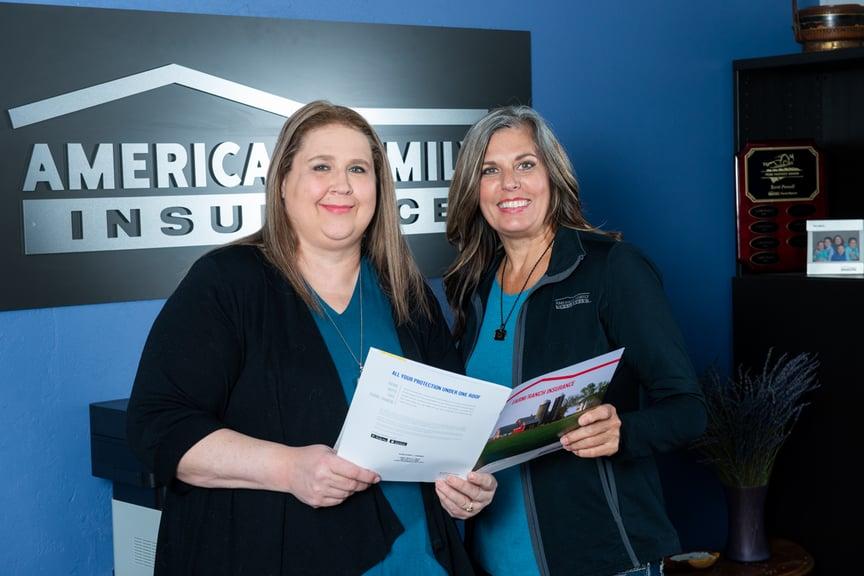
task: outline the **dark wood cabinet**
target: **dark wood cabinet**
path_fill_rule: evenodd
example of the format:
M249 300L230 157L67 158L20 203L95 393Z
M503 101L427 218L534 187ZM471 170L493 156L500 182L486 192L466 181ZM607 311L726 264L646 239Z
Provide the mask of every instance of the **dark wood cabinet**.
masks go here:
M843 574L848 562L852 562L857 549L847 547L850 523L858 525L851 512L859 508L861 487L852 471L858 459L855 424L864 386L864 351L862 347L864 324L864 277L808 277L803 274L752 274L740 268L733 282L733 362L760 370L770 347L779 353L816 352L820 358L820 388L807 399L809 403L778 458L769 488L767 519L769 534L801 543L815 557L815 575ZM738 61L734 62L735 152L754 140L813 140L825 156L825 181L829 218L864 218L864 48Z
M734 118L735 152L742 150L747 142L786 140L799 141L813 141L825 157L825 188L828 198L828 211L831 218L861 218L864 213L864 48L734 61Z

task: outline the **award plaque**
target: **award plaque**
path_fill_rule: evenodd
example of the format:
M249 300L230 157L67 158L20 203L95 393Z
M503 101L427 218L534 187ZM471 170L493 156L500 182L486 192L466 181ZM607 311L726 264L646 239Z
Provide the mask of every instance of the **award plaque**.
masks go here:
M825 219L827 209L825 192L823 188L823 161L819 152L812 143L775 142L771 143L748 143L737 156L736 168L737 198L738 262L747 269L754 272L804 271L806 263L807 245L806 220Z

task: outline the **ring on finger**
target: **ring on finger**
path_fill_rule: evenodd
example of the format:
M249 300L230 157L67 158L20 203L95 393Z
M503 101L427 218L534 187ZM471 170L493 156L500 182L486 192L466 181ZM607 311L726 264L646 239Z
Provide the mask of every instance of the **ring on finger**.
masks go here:
M473 512L474 508L474 503L471 499L461 508L467 512Z

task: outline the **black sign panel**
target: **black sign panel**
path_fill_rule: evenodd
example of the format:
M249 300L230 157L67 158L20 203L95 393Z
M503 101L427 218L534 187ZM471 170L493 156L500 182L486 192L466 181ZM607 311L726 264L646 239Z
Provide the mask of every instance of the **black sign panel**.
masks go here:
M275 138L285 118L308 101L322 98L357 109L374 125L385 143L396 180L403 229L425 275L439 276L453 255L443 236L447 190L461 139L469 126L491 108L503 104L530 103L530 34L523 32L357 24L0 4L0 49L5 56L0 78L2 170L0 174L0 260L6 280L0 284L0 310L167 297L195 258L216 246L254 232L261 225L264 178Z

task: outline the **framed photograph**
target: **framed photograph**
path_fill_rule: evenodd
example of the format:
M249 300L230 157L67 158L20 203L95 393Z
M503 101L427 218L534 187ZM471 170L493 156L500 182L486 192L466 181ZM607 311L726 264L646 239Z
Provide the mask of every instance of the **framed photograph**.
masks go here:
M860 244L864 233L864 219L854 219L850 220L808 220L806 224L808 245L807 268L807 275L864 275L864 263L861 256Z

